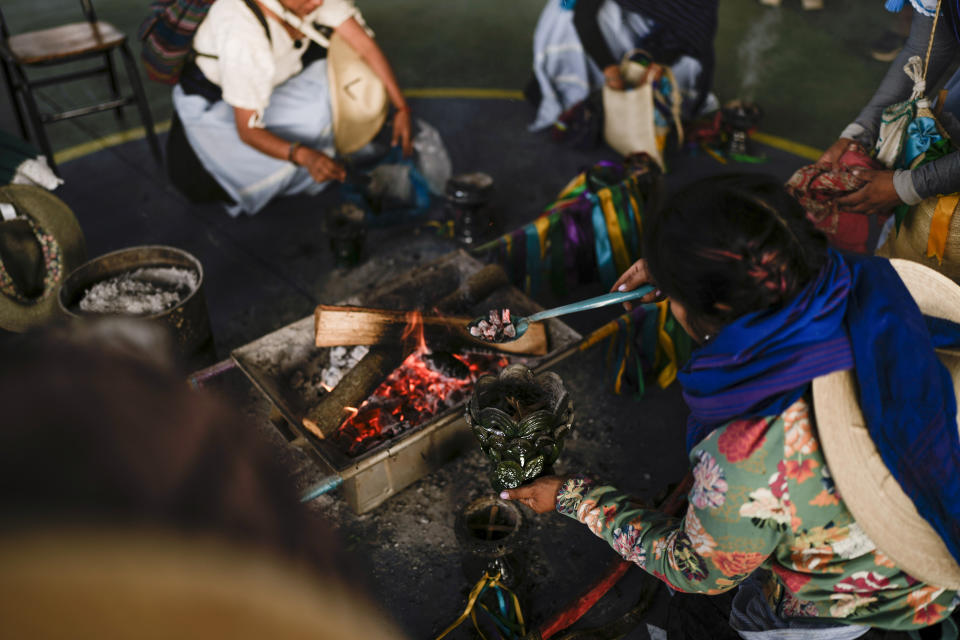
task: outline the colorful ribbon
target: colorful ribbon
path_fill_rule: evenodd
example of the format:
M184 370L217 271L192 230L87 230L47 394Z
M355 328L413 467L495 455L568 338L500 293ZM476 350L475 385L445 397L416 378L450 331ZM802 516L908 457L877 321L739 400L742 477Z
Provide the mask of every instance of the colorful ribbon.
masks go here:
M948 196L940 196L930 224L926 256L931 257L936 257L940 264L943 260L951 221L960 200L960 196L956 194Z
M435 639L441 640L460 625L469 617L481 638L486 639L478 624L476 613L478 606L488 614L500 630L505 632L508 638L522 638L527 634L521 608L516 594L501 582L501 576L499 572L493 576L485 572L484 576L473 587L468 597L467 604L462 614ZM497 596L500 612L498 616L479 600L487 589L492 589ZM509 596L513 614L512 619L504 596L504 592Z

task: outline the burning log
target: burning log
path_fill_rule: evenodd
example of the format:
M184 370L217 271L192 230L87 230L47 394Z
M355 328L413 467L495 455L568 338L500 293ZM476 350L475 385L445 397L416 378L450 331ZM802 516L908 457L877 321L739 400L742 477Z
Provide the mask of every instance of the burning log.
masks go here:
M400 366L417 345L411 345L408 340L399 342L375 344L359 363L344 376L333 390L321 398L317 405L310 409L302 420L302 424L312 433L322 439L335 432L348 415L346 407L359 407L394 369ZM428 303L442 313L451 313L477 303L508 282L506 274L498 265L488 265L468 278L458 289L436 302ZM408 281L393 291L393 299L400 299L406 290L416 291L422 295L434 290L449 291L442 284L447 275L444 271L439 274L421 274L416 280Z
M348 345L368 345L383 344L398 341L408 323L407 314L403 312L359 307L319 305L315 311L315 343L317 347L328 347ZM470 318L441 316L422 316L425 339L428 345L439 345L448 349L457 349L472 345L508 353L539 355L544 355L547 351L546 331L543 324L534 323L521 338L513 342L498 343L479 340L471 336L467 328Z
M313 407L303 419L303 425L319 438L324 438L335 431L348 415L346 407L358 407L373 391L406 357L404 345L399 342L394 344L380 345L372 348L363 359L342 378L338 384Z

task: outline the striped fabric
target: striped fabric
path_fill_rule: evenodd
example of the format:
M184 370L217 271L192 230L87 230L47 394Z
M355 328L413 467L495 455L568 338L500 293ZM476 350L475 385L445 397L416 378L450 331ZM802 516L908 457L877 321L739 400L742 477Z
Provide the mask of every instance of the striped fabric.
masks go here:
M166 84L173 85L177 83L188 56L195 31L206 15L214 0L154 0L150 5L150 13L140 26L138 36L142 43L141 60L148 76L152 80Z

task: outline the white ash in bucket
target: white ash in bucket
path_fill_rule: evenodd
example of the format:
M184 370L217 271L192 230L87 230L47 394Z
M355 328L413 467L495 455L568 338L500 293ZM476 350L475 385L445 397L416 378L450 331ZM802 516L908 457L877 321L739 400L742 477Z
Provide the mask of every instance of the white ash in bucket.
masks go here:
M169 267L151 267L129 271L94 284L85 292L78 305L81 310L88 313L121 314L138 316L158 314L173 308L199 287L199 277L196 271L187 268Z

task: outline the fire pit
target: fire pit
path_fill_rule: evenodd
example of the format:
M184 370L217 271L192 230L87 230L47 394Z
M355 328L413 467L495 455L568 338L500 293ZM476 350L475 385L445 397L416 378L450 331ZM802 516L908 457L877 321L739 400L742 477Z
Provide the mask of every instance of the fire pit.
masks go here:
M251 381L272 401L279 415L277 425L317 460L321 466L344 477L343 492L349 504L358 514L369 510L424 475L476 444L463 418L463 407L472 394L474 381L486 373L494 374L511 361L535 369L581 338L579 334L554 318L546 322L547 354L539 356L501 354L473 346L445 352L428 336L430 352L423 348L423 335L403 336L401 341L417 344L405 358L396 359L399 366L372 368L370 362L393 363L384 353L395 345L315 347L315 318L310 316L234 351L232 356ZM349 303L397 309L431 308L428 297L461 290L484 266L462 251L456 251L434 262L402 275ZM541 308L513 286L501 286L484 298L470 301L464 312L469 318L491 308L511 308L527 315ZM358 370L383 372L382 377L368 376L364 383L374 379L373 391L355 403L338 404L335 400L358 387ZM313 429L307 426L310 416L317 422ZM316 411L326 402L327 411Z

